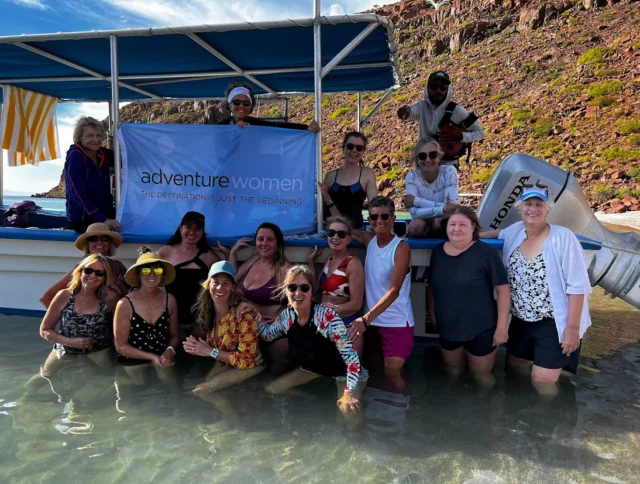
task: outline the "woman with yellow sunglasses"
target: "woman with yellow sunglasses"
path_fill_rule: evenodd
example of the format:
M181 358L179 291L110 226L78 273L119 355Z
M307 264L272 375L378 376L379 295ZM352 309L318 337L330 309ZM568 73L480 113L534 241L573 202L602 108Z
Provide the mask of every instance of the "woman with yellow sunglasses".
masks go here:
M164 381L172 380L174 376L172 367L179 339L178 310L175 298L162 288L175 279L175 268L155 253L150 252L148 248L142 247L140 256L137 261L126 273L124 279L134 290L118 302L114 317L115 346L118 353L118 361L123 367L130 378L136 383L143 383L145 367L153 365L159 378Z

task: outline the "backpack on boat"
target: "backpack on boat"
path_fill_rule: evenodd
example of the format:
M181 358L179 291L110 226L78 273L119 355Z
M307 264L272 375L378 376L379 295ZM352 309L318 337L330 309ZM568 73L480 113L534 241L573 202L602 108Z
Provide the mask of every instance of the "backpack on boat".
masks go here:
M454 101L450 101L447 106L443 117L439 125L440 133L465 132L475 123L478 118L474 113L470 113L468 117L459 123L452 122L451 118L457 105ZM445 143L440 142L440 146L444 152L444 158L449 160L461 158L466 152L468 164L471 153L471 147L472 143L467 143L461 141L457 142Z
M29 200L15 203L4 213L2 226L6 227L23 228L29 226L29 216L31 212L35 211L38 207L35 202Z

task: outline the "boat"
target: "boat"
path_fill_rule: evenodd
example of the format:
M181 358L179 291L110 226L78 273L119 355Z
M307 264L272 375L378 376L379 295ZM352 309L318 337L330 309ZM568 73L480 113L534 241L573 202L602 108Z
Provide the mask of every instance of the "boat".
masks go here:
M153 102L220 98L230 80L250 81L260 97L275 98L314 93L316 119L322 119L322 93L353 92L358 94L357 127L363 127L402 82L393 37L393 26L387 18L370 14L320 17L320 0L315 0L314 17L307 19L186 27L25 35L0 38L0 85L14 85L57 97L64 101L111 102L111 132L118 124L118 106L121 101ZM34 213L30 221L39 228L0 228L0 313L42 316L43 309L38 300L39 295L79 260L79 254L71 242L78 236L70 230L56 230L67 222L60 214ZM503 193L514 195L514 177L504 177L515 163L531 177L546 175L540 163L550 167L546 162L522 155L510 155L494 175L480 206L480 218L492 219L491 209L498 204L498 215L505 209L499 204ZM416 322L415 336L431 335L425 320L426 310L426 272L431 250L439 240L407 239L412 250L412 299ZM166 243L166 237L128 236L125 232L125 242L118 250L117 258L128 266L135 261L139 244L147 244L153 249ZM304 262L312 246L327 247L325 238L287 240L286 255L290 261ZM581 240L587 260L594 265L592 281L601 276L605 264L596 253L602 253L600 244L585 233ZM364 117L361 108L361 94L366 91L384 92L373 110ZM122 185L118 136L114 136L114 150L116 155L115 200L120 203ZM322 140L317 136L316 177L320 180ZM321 200L318 195L316 202L318 234L322 229ZM637 288L623 292L638 307ZM504 227L511 219L513 212L508 205L501 222ZM395 232L402 235L408 221L399 221ZM488 240L499 251L502 247L501 240ZM357 255L364 259L364 248L355 248ZM223 245L232 245L236 240L220 239ZM290 38L299 38L301 42L291 43ZM250 253L248 248L239 258Z

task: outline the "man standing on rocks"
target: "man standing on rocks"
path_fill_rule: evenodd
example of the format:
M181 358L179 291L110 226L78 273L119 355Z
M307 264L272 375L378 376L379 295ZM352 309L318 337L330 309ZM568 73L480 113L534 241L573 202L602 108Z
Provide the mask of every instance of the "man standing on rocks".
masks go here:
M470 149L470 144L484 138L484 132L477 121L477 117L452 101L452 87L449 75L443 71L436 71L431 73L424 91L424 99L411 106L402 106L398 111L398 117L403 120L419 121L419 140L432 138L438 140L445 154L439 164L451 164L457 167L459 158Z

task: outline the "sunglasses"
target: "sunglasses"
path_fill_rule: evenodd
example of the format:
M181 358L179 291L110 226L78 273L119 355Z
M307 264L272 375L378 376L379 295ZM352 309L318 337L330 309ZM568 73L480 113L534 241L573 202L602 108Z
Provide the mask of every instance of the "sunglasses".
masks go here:
M338 230L329 229L326 233L328 238L333 238L336 234L341 239L345 239L346 237L350 235L350 233L346 231L342 230Z
M430 158L431 160L435 160L439 158L441 154L437 151L432 151L430 152L421 152L417 154L417 156L418 160L423 161L427 160L427 158Z
M241 105L246 107L250 107L251 106L251 102L250 101L242 100L232 100L232 104L235 106L239 106Z
M103 270L96 270L92 268L88 267L84 267L86 268L83 268L83 273L87 275L95 274L96 276L101 278L106 276L106 272Z
M358 145L351 143L347 143L345 146L346 149L350 151L354 150L354 149L358 152L362 152L365 150L365 146L363 145Z
M293 293L295 293L299 288L303 293L307 293L311 289L311 285L307 284L303 284L299 285L297 284L288 284L286 287L288 292Z
M538 182L535 183L537 184L523 184L523 188L532 188L536 187L544 190L548 190L548 186L540 183Z
M164 270L162 267L156 267L152 269L152 268L148 267L144 267L140 269L140 274L144 276L146 276L150 275L152 271L155 275L159 276L163 274Z
M390 214L370 214L369 217L370 220L375 222L376 221L380 218L384 221L388 221L391 216Z
M87 241L91 243L94 243L99 241L102 242L110 242L111 240L112 239L108 236L104 235L100 236L93 236L87 237Z
M449 87L448 85L438 84L433 84L429 85L429 90L435 91L439 91L443 92L447 91Z

